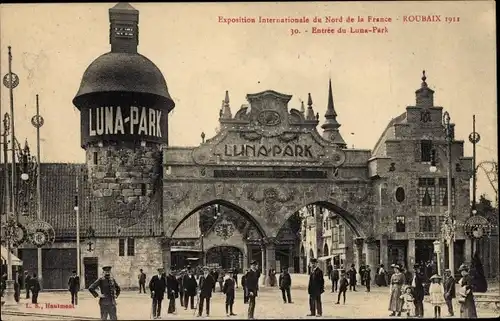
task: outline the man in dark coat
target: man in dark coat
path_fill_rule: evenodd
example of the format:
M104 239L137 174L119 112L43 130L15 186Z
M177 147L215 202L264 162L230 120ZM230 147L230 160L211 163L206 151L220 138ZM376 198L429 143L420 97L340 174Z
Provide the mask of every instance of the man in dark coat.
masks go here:
M317 259L312 258L310 262L311 266L311 272L309 280L308 289L310 310L310 314L307 316L315 316L320 317L322 314L322 308L321 295L324 291L324 283L323 272L317 265Z
M180 303L181 307L184 307L184 290L183 281L185 274L186 276L185 270L180 270L177 276L177 281L179 285L179 295Z
M236 316L233 311L233 308L235 296L235 280L231 277L232 271L228 271L224 279L224 283L222 288L222 292L226 295L225 307L227 316Z
M357 272L354 264L352 264L350 269L347 273L349 280L349 290L356 291L357 276Z
M146 294L145 285L147 277L145 273L144 274L143 269L140 269L140 272L138 276L139 289L139 293L143 293L142 292Z
M245 283L246 285L246 274L247 274L249 270L247 269L241 278L241 283L243 291L243 298L244 304L247 304L248 302L248 293Z
M418 317L423 318L424 316L423 299L424 301L424 276L419 265L414 265L414 273L413 278L411 284L413 291L414 302L415 308L415 315Z
M101 320L106 320L109 315L109 320L117 320L116 299L120 294L121 289L112 276L111 278L111 266L104 266L103 268L104 276L98 279L92 284L89 286L88 290L95 298L99 297L99 304L100 308ZM96 290L98 287L100 291L99 295Z
M337 265L335 265L332 270L331 273L332 288L331 292L333 293L333 292L337 291L338 287L338 283L340 278L339 271L339 269Z
M255 260L251 262L250 270L246 273L245 278L245 286L247 290L248 296L249 307L248 308L248 319L254 319L254 315L256 303L256 298L258 294L258 290L259 288L258 284L259 278L259 272L257 272L257 263Z
M366 292L370 292L371 288L371 279L372 281L371 273L371 269L369 265L366 265L364 271L363 275L364 283L366 287Z
M444 272L445 278L443 286L444 288L444 297L448 310L448 315L449 317L454 316L454 312L452 300L456 297L456 289L455 287L456 283L455 279L452 274L450 269L446 269Z
M360 276L360 281L361 285L365 285L365 280L364 276L365 270L365 265L361 265L360 268L359 272Z
M195 309L194 304L194 298L197 292L198 285L192 269L188 267L188 271L186 274L183 278L182 282L184 293L184 307L186 311L188 308L188 303L190 300L190 307L191 309Z
M211 272L211 275L215 282L213 286L213 292L215 292L215 289L216 283L218 280L219 276L219 272L216 270L214 268Z
M198 313L198 317L201 317L203 310L204 303L206 303L206 315L209 316L210 312L210 301L213 290L215 287L216 281L214 278L212 273L209 273L209 269L206 267L203 268L204 274L200 276L199 283L199 296Z
M37 304L39 302L37 301L39 293L41 289L41 286L38 278L36 274L34 273L30 281L30 288L32 292L32 302L33 304Z
M80 289L80 278L77 274L77 270L73 270L72 273L74 274L70 276L68 280L68 288L70 292L71 296L71 303L75 305L78 305L78 293Z
M327 273L328 279L331 279L331 275L332 273L333 267L330 261L327 266Z
M30 297L30 284L31 276L30 276L28 271L25 271L24 274L24 285L26 292L26 299L29 299Z
M291 286L291 277L289 273L288 272L288 268L284 267L282 272L279 277L279 287L282 293L282 298L284 303L292 303L291 298L291 290L290 292Z
M162 302L164 298L164 294L166 290L166 280L162 273L164 272L163 268L158 268L158 274L152 277L149 283L149 288L151 293L152 303L152 318L156 319L161 317Z
M174 313L176 311L175 302L176 299L179 295L179 284L176 277L174 276L172 271L170 271L168 275L167 277L166 275L166 283L167 297L169 300L169 304L168 308L167 313L170 314Z

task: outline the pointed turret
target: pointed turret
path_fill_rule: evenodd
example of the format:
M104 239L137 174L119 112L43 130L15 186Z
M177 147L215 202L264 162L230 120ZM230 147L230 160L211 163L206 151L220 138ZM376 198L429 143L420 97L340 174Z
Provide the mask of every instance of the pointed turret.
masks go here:
M138 34L139 11L127 3L120 2L113 7L109 9L110 29L110 37L111 51L116 52L137 53L137 49L139 41Z
M339 131L340 124L336 121L337 114L334 107L332 86L330 78L329 83L328 102L327 109L325 115L325 123L321 126L323 129L323 138L332 142L338 145L342 148L346 148L346 144L342 136Z
M226 89L225 98L223 101L223 105L222 110L221 119L232 119L232 114L230 109L229 100L229 95L227 90Z
M424 71L423 69L421 81L422 80L421 86L422 87L415 91L416 95L416 106L419 107L433 107L433 96L434 92L432 89L428 88L428 86L426 82L427 76L426 78L425 69Z
M300 111L303 115L305 114L305 110L304 101L301 100L301 104Z
M308 93L308 104L306 116L306 120L308 120L312 121L316 120L314 112L312 105L313 104L312 100L311 95L312 94Z

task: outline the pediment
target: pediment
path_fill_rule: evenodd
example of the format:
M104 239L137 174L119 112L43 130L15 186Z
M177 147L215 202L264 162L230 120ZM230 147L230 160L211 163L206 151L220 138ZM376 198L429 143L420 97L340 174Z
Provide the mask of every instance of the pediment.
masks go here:
M343 164L345 160L345 154L335 145L321 137L316 128L317 122L305 119L303 113L295 109L288 110L288 103L292 96L269 90L260 93L247 95L249 106L244 106L238 111L233 119L221 119L220 130L217 135L193 150L193 159L196 164L203 165L236 165L240 164L269 165L290 165L300 166L304 165L337 167Z

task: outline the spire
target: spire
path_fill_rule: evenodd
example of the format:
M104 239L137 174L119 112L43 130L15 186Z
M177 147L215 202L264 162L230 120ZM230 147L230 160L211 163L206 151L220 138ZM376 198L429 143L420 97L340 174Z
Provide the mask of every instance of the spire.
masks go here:
M305 114L305 110L304 101L301 100L301 104L300 111L302 114Z
M306 120L312 120L312 121L316 120L314 113L314 111L312 107L313 102L312 101L311 95L312 94L308 93L308 101L307 103L308 105L306 117Z
M137 53L137 49L139 42L138 37L139 27L138 29L139 17L139 11L127 3L120 2L113 7L109 9L110 31L110 38L111 50L112 52L133 53Z
M334 108L333 96L333 92L332 88L331 79L329 79L329 85L328 100L327 109L325 115L325 123L321 126L323 129L323 138L332 142L338 145L339 147L344 148L347 146L339 131L340 124L336 121L337 114Z
M415 91L416 95L416 106L419 107L432 107L434 106L433 101L433 97L434 91L428 87L428 85L426 81L427 79L425 70L423 70L421 79L422 81L421 86L422 87Z
M230 109L229 100L229 95L227 90L226 89L225 98L222 102L222 111L221 118L224 119L230 119L232 118L232 114Z

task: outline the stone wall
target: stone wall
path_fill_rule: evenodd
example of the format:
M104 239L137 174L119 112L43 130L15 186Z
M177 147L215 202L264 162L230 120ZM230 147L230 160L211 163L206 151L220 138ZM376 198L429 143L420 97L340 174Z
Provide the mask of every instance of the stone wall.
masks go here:
M156 192L161 189L161 151L159 145L151 144L144 146L126 146L122 144L115 145L89 146L86 151L86 160L91 190L97 200L98 211L108 217L116 220L117 225L124 227L129 227L137 223L153 206L153 198Z
M99 275L101 275L103 266L112 266L112 274L122 289L138 287L137 280L137 276L141 268L147 275L148 280L156 273L156 269L163 266L163 254L160 239L158 238L148 237L150 238L135 238L135 252L134 256L127 256L127 252L125 247L125 256L119 256L119 238L97 238L94 246L95 250L92 252L87 252L85 244L82 244L82 267L81 271L82 279L82 284L85 284L84 275L85 275L83 261L84 257L98 257Z

